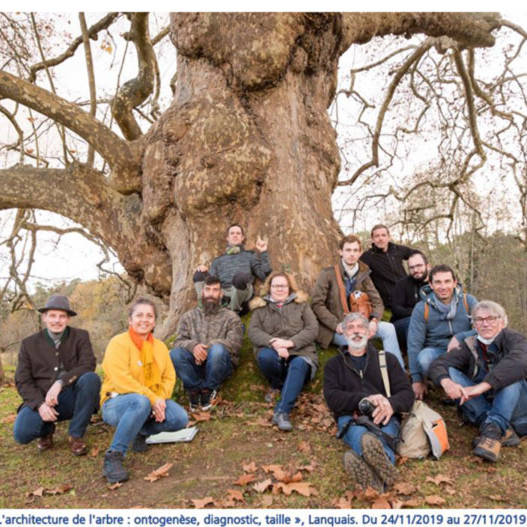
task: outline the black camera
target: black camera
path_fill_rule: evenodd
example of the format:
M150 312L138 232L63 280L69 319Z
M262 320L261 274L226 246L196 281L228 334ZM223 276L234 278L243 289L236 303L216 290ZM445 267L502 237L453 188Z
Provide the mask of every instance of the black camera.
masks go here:
M361 415L363 415L371 418L372 414L376 407L369 399L365 398L364 398L359 401L358 405L358 409Z

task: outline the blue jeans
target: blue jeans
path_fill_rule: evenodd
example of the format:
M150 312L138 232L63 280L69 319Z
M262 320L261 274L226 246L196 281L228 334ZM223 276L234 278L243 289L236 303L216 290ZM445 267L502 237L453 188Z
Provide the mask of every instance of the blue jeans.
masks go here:
M411 317L406 317L392 322L395 328L398 341L400 348L406 350L407 348L407 340L409 325Z
M106 400L102 407L102 417L105 422L116 428L109 450L126 454L130 444L138 434L148 436L166 431L176 431L185 427L188 423L188 415L180 405L169 399L166 400L165 420L159 424L151 415L151 407L150 400L145 396L135 393L126 393Z
M426 347L421 350L417 355L417 360L418 368L422 376L426 377L429 369L433 361L439 357L446 352L445 348Z
M271 385L272 389L281 389L281 397L274 409L275 413L284 413L289 414L293 409L295 402L310 374L311 367L302 357L296 356L291 356L287 359L282 359L274 349L270 348L261 348L258 353L257 358L258 365L263 374Z
M362 457L362 447L361 442L362 436L366 433L371 433L366 427L359 425L351 424L346 432L342 437L343 441L356 453ZM395 438L398 437L400 425L398 418L392 416L387 425L381 426L382 431ZM395 465L395 452L389 447L384 438L379 438L390 461ZM337 423L339 434L349 421L353 419L352 417L346 415L338 418Z
M200 365L196 364L194 355L183 347L177 347L171 350L170 356L177 374L183 382L185 390L202 390L206 388L212 390L217 390L221 385L233 372L233 367L229 352L223 344L214 344L209 347L206 361Z
M405 370L405 366L399 346L394 326L390 322L380 321L378 324L377 333L373 336L380 338L383 343L383 349L388 352L394 355L400 363L401 367ZM334 333L332 342L338 346L347 346L347 340L343 334Z
M83 438L92 414L96 412L98 408L99 396L101 381L98 375L93 372L89 372L82 375L71 385L61 391L58 398L58 403L55 407L58 413L58 421L70 420L69 429L69 435L76 438ZM17 416L14 427L14 438L18 443L25 444L39 437L43 437L54 432L56 425L52 422L43 421L38 411L23 405Z
M503 433L511 425L515 428L519 435L527 435L527 383L524 379L511 384L497 391L490 390L466 402L460 406L463 415L470 423L480 426L491 422L498 425ZM476 378L471 379L457 369L449 367L449 375L452 380L462 386L472 386L481 382L487 373L485 370L481 369Z

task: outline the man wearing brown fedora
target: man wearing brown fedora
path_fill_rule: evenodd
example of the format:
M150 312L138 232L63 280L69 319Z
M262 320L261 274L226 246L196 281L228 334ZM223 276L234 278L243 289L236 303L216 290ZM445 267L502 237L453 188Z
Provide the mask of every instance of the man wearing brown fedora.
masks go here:
M98 375L94 372L96 361L87 331L69 326L70 318L77 314L71 309L67 296L54 295L49 298L44 307L39 309L45 329L22 340L15 377L16 388L24 401L19 408L14 427L14 439L24 445L37 438L37 447L41 452L52 448L56 421L69 420L69 445L73 454L79 456L87 453L87 447L83 439L91 415L97 410L101 383Z

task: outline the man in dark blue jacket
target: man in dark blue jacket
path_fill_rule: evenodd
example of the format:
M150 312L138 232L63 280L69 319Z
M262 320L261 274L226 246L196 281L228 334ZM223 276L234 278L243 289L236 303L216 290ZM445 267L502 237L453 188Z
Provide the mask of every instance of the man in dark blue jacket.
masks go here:
M514 446L519 444L518 434L527 436L527 339L521 334L506 328L507 316L503 307L493 301L481 301L474 307L472 318L477 333L464 338L460 346L443 355L433 362L429 371L429 376L436 384L441 386L449 397L456 400L465 420L480 427L480 435L475 439L473 454L493 462L498 459L501 446Z

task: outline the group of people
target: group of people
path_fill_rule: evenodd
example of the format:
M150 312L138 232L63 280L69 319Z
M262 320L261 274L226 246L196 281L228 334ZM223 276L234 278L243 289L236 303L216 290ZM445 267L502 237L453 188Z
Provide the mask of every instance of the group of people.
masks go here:
M193 277L199 304L181 316L172 350L153 336L157 308L148 298L137 299L129 309L129 331L111 338L103 359L104 382L94 373L95 359L87 331L68 326L73 315L67 297L53 295L41 310L44 329L22 341L15 381L23 400L14 427L15 440L25 444L36 438L39 451L52 448L56 420L69 420L69 445L74 456L88 452L83 437L91 416L100 406L103 420L117 429L105 454L103 473L111 483L129 478L123 462L129 448L140 453L148 448L146 437L159 432L180 430L188 424L187 411L171 399L177 373L188 396L190 412L210 410L221 386L238 365L244 330L240 316L247 308L252 311L248 331L258 366L270 386L265 401L276 401L272 421L281 432L293 430L290 414L304 385L317 374L317 343L324 348L334 343L339 353L327 362L324 373L324 397L337 422L340 437L351 448L344 455L344 466L359 484L383 490L396 479L395 450L402 414L411 410L414 400L426 397L427 379L444 389L446 396L457 403L464 419L480 428L472 453L490 461L497 461L501 447L518 445L520 436L527 435L527 338L508 328L504 308L492 301L478 302L458 285L454 271L444 264L431 268L422 252L391 242L388 227L379 224L371 230L372 247L363 253L360 239L350 234L341 239L335 264L320 271L310 299L288 272L272 272L266 240L258 238L254 252L245 249L243 227L235 223L227 228L227 249L209 265L199 265ZM370 338L379 337L386 353L379 353ZM264 281L260 296L254 296L254 280ZM385 306L392 311L391 323L383 320ZM401 350L407 351L408 376ZM386 394L386 373L391 387ZM402 261L408 260L408 276Z

